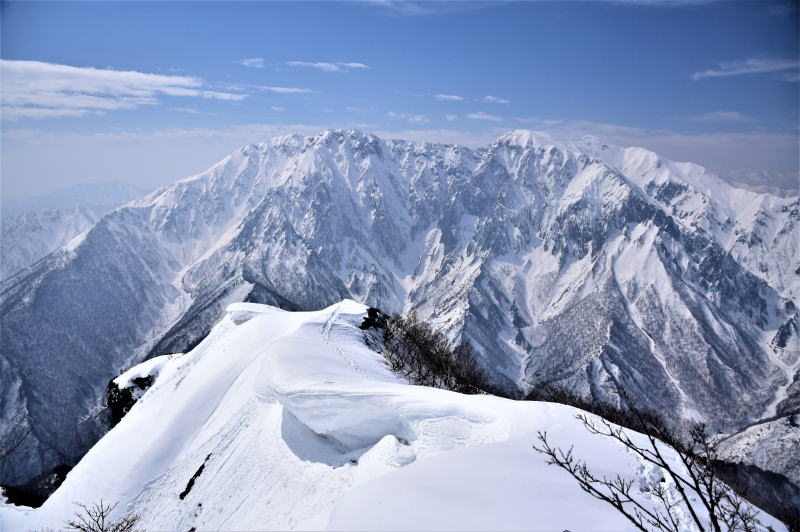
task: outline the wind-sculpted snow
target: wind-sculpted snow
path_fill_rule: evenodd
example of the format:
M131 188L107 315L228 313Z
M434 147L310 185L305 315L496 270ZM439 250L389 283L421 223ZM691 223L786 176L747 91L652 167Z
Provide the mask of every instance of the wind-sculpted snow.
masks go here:
M58 490L37 510L0 504L0 530L58 528L73 512L73 502L119 501L114 517L130 512L142 516L139 525L146 530L281 530L302 529L503 530L556 529L628 530L628 521L611 507L582 492L573 479L532 450L538 430L546 430L552 442L574 448L596 473L641 479L657 475L615 441L588 433L569 407L546 403L520 402L489 396L467 396L443 390L407 385L389 372L380 355L368 348L357 326L366 314L366 307L348 300L317 312L289 312L261 305L234 303L204 341L188 353L161 360L155 381L117 426L104 436L69 474ZM633 496L644 505L656 505L636 482ZM152 374L152 363L129 374ZM767 514L760 515L765 523L784 528ZM694 530L684 518L681 529Z
M21 481L62 461L73 461L89 447L72 436L76 424L96 408L109 379L144 357L187 351L207 334L229 302L248 301L294 310L318 309L349 298L392 312L415 311L457 341L470 340L495 385L520 394L546 381L597 399L616 401L620 384L636 404L730 431L777 412L780 405L795 404L792 379L798 369L798 275L800 263L797 198L784 199L734 188L694 164L669 162L644 149L610 147L590 137L566 144L529 131L510 132L485 149L389 140L354 131L330 130L313 137L288 136L240 149L207 171L174 183L103 218L81 239L7 281L2 287L0 361L4 367L2 416L16 422L0 424L0 444L7 448L31 425L33 433L10 459L0 465L0 482Z

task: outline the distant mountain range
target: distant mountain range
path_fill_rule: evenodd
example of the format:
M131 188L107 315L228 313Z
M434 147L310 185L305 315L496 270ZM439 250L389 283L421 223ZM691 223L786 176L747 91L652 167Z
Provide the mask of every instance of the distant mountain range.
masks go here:
M0 208L0 280L5 279L35 262L56 249L66 244L76 236L88 229L104 215L121 205L146 194L149 190L118 182L78 185L52 193L19 200L5 201Z
M591 137L563 143L530 131L513 131L484 148L387 140L356 131L328 130L312 137L288 136L244 147L205 172L174 183L102 216L87 232L3 282L1 292L0 383L4 391L0 425L0 449L19 441L29 427L32 432L13 455L0 464L0 483L20 482L62 463L74 463L106 429L98 416L106 383L120 371L148 357L189 350L205 336L230 302L249 301L295 310L321 309L348 297L393 312L414 311L456 340L471 341L495 385L521 394L542 383L554 383L599 401L617 401L615 390L621 385L635 403L678 419L702 420L718 431L732 432L765 418L796 410L800 344L797 339L800 262L797 200L739 189L694 164L670 162L645 149L613 147Z

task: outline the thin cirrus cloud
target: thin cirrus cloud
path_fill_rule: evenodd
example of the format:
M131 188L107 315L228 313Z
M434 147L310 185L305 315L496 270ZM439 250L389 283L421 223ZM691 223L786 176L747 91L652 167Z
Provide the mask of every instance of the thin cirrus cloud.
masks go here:
M778 79L785 81L796 81L798 78L797 71L800 70L800 61L789 59L765 58L751 58L746 60L722 62L715 68L693 73L691 76L692 80L754 74L775 73Z
M422 114L398 113L391 111L387 113L389 117L397 119L401 119L413 123L423 123L428 122L428 118Z
M443 94L436 94L435 93L434 98L441 101L462 101L465 99L462 97L457 95Z
M0 60L0 74L3 80L2 103L2 117L7 120L86 116L92 114L102 114L109 111L131 109L145 105L158 105L158 96L189 97L233 101L240 101L246 98L246 94L209 90L207 82L197 77L153 74L138 72L73 66L33 61Z
M265 64L263 58L249 58L245 59L241 59L237 61L240 65L251 68L264 68Z
M283 94L304 94L313 92L311 89L305 88L283 87L277 86L259 86L260 89L265 91Z
M370 67L365 64L357 62L317 62L295 61L289 61L284 64L289 66L296 67L311 68L327 72L340 72L358 69L367 69Z
M466 115L469 119L479 120L499 122L503 120L503 118L499 116L483 112L478 112L474 113L470 113Z
M693 116L691 119L698 122L747 122L751 120L738 111L714 111Z
M488 103L502 104L506 104L510 103L510 100L505 99L497 97L491 95L487 95L481 100Z
M208 114L193 108L181 107L173 107L169 109L172 111L188 114L199 115L203 115Z

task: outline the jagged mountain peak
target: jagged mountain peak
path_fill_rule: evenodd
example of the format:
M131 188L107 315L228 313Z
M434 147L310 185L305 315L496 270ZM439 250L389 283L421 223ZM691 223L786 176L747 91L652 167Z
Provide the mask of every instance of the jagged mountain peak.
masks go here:
M333 129L311 136L289 135L242 148L204 172L165 187L104 217L66 252L45 259L2 287L3 334L0 341L3 387L15 391L8 409L18 421L1 425L0 442L11 442L30 419L35 428L20 462L0 464L2 478L15 478L80 453L86 444L69 435L120 368L147 357L185 351L205 335L228 303L245 300L296 310L321 308L348 297L390 311L414 311L457 341L471 341L497 386L524 391L547 381L599 400L613 400L614 383L621 383L638 401L721 427L735 427L775 409L797 366L797 247L796 202L720 188L709 193L694 185L710 175L696 167L673 163L644 150L606 146L596 139L554 143L538 132L513 131L486 148L385 140L362 131ZM41 369L55 352L69 353L59 380ZM54 421L47 395L70 398ZM736 211L744 197L759 208Z

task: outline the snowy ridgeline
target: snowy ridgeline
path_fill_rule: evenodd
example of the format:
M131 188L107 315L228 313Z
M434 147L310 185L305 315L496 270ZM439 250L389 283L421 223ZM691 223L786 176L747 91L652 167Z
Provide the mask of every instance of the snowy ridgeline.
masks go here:
M387 370L380 355L368 348L358 327L365 314L365 306L348 300L317 312L285 312L272 307L243 303L232 304L208 337L191 352L146 361L115 380L121 388L138 378L154 376L154 382L120 423L93 447L45 504L36 510L0 504L0 530L21 530L60 526L73 513L73 502L119 501L117 516L129 511L141 515L141 528L154 530L251 529L413 530L418 529L496 530L519 529L624 530L632 527L616 510L584 493L567 473L550 465L532 449L537 431L546 430L552 443L566 447L572 445L595 473L636 479L636 498L648 506L657 504L641 491L648 478L659 476L613 440L588 433L569 407L549 403L519 402L488 396L471 396L405 384ZM782 526L764 514L760 519L782 531Z

